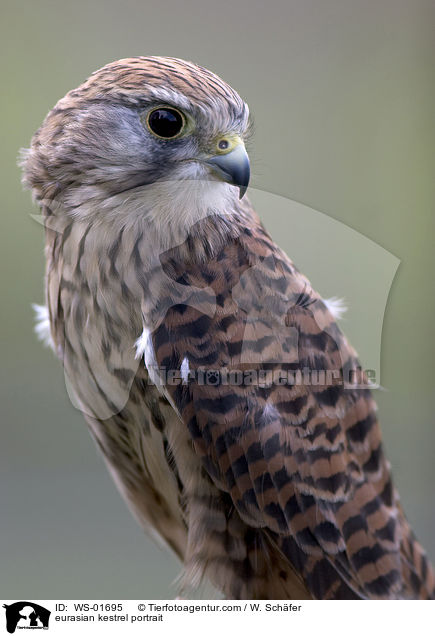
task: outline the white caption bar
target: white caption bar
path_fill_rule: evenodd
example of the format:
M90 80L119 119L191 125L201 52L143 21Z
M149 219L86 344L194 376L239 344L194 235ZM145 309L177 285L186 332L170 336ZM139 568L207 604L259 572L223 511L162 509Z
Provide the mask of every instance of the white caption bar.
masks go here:
M189 635L215 633L219 630L231 630L231 633L242 634L242 630L249 630L249 636L257 634L267 636L275 630L282 629L289 633L309 635L320 633L324 636L367 636L367 632L379 634L390 632L396 626L400 628L400 633L410 633L418 631L418 624L432 625L435 608L435 601L243 601L211 600L207 601L163 600L94 601L78 600L55 601L51 600L1 600L3 615L0 633L15 633L24 636L31 633L48 632L54 636L66 634L82 635L143 634L145 630L150 633L175 636L188 630Z

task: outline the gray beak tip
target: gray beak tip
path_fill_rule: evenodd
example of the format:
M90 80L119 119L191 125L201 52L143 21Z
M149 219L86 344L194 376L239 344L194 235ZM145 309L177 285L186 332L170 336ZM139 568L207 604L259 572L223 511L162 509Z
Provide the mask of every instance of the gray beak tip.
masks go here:
M239 189L239 200L241 200L244 196L247 190L247 186L240 186Z

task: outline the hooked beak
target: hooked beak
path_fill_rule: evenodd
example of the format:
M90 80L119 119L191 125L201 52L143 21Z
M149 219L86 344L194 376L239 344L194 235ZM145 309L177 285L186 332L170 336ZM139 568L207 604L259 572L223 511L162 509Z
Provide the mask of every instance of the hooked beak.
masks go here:
M250 178L250 164L248 155L242 141L234 149L225 154L215 155L206 161L223 180L239 187L239 200L243 197L247 189Z

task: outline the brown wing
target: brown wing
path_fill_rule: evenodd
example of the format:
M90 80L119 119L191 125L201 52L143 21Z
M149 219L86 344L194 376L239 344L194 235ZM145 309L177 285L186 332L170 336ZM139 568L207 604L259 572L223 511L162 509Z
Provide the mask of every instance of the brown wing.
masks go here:
M387 598L428 597L434 594L433 572L399 508L388 465L383 453L374 402L367 387L356 388L343 381L358 379L358 360L322 300L258 224L251 226L200 267L180 267L175 249L167 258L168 270L177 280L196 287L209 286L215 291L218 308L213 319L183 304L172 307L152 337L158 365L170 369L190 368L189 385L166 386L192 437L195 449L216 486L229 495L242 520L268 537L302 577L315 598ZM287 384L275 380L268 384L271 371L287 378Z

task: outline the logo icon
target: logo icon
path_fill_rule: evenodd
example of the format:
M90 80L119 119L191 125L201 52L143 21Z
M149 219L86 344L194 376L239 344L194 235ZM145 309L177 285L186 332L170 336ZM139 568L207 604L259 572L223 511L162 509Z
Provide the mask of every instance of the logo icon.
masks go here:
M17 629L29 629L33 630L38 629L48 629L50 616L51 612L45 608L35 603L26 601L21 601L8 605L4 604L3 606L6 611L6 627L8 632L12 634Z

